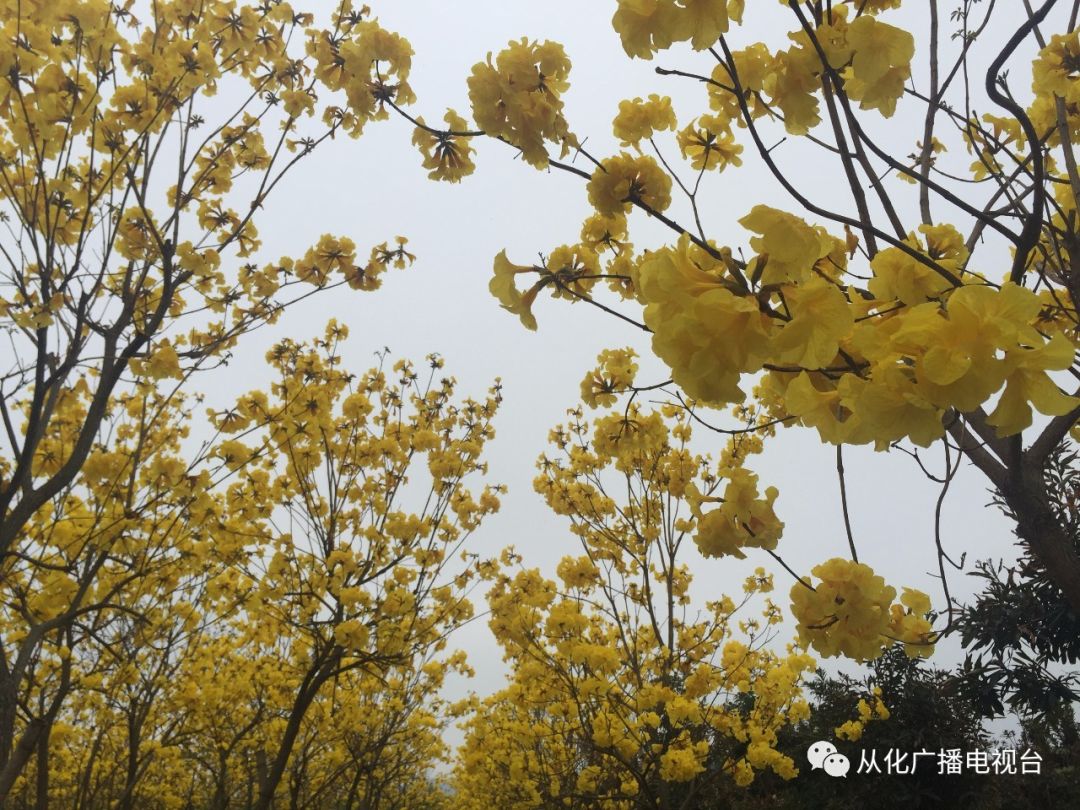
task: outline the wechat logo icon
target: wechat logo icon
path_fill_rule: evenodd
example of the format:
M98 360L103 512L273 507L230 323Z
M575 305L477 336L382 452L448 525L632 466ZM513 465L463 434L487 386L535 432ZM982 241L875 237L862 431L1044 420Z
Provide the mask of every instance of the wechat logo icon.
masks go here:
M813 769L822 769L832 777L845 777L850 769L850 762L846 756L837 752L835 745L827 741L818 741L808 748L807 757Z

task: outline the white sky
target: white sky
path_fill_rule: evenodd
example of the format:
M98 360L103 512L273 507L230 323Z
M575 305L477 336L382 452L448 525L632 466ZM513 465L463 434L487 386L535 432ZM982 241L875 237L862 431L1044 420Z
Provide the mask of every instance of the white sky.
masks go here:
M512 261L525 263L561 244L576 242L581 221L589 214L583 180L560 172L538 173L499 143L479 143L478 172L457 186L427 181L407 123L394 119L370 126L358 143L344 137L319 149L274 195L258 225L264 241L261 260L300 254L324 232L352 237L364 255L369 246L402 233L419 260L408 271L390 271L375 294L336 291L304 303L242 349L219 383L224 397L269 381L261 356L270 341L288 335L300 339L318 336L330 316L351 326L346 362L357 372L369 367L381 346L418 361L434 350L446 357L446 371L459 379L459 393L481 395L497 375L503 379L505 400L488 455L492 479L510 485L501 513L489 519L473 538L472 550L488 555L509 544L550 575L562 555L580 553L577 541L531 489L535 458L547 448L546 434L578 400L578 384L602 348L632 345L643 355L641 383L666 380L666 369L648 354L647 336L593 308L541 298L535 308L540 331L530 334L487 293L494 254L506 247ZM376 1L373 9L385 27L409 37L416 52L411 80L420 100L411 111L437 122L448 105L468 116L466 79L473 64L521 36L562 42L574 64L566 105L571 127L599 157L618 151L609 126L621 99L656 92L673 96L681 124L707 110L704 89L692 81L655 75L654 65L710 73L711 57L680 46L649 62L627 60L610 22L614 2ZM934 578L933 510L937 492L907 455L853 448L845 452L852 519L861 558L894 585L927 589L938 608L944 602ZM823 446L811 430L782 430L764 455L750 461L765 485L780 488L777 511L787 528L777 551L801 573L827 558L847 554L832 446ZM734 222L758 202L799 211L757 159L743 131L744 167L706 176L702 198L706 232L723 244L746 247L748 235ZM944 510L943 535L949 552L972 559L1015 555L1010 525L991 507L984 479L966 465L955 480ZM791 138L773 152L782 165L813 198L847 212L853 211L837 166ZM702 560L694 566L698 598L738 593L744 576L758 564L776 572L778 601L784 604L791 581L764 553L752 553L747 561ZM469 686L483 695L501 686L501 653L482 620L463 630L455 642L468 651L478 675ZM895 155L908 155L921 133L923 107L904 103L890 121L869 112L864 120ZM746 4L751 27L731 35L735 48L763 38L780 47L792 17L775 2ZM631 240L640 248L674 240L674 235L636 213L631 222ZM993 278L1005 274L1010 258L999 246L987 246L973 265ZM1027 95L1031 49L1013 61L1014 91ZM913 210L914 187L889 180L908 214ZM1019 3L1007 3L999 14L1011 33L1023 10ZM960 659L955 642L940 648L933 661L948 666ZM961 597L970 592L971 579L955 573L950 584ZM698 432L702 448L719 450L724 439ZM922 90L925 58L916 54L916 81ZM957 150L954 164L965 168L972 158ZM993 58L985 48L974 53L978 64ZM944 3L943 28L952 30L946 14L956 3ZM940 471L940 450L926 453ZM987 44L1005 41L998 27ZM679 158L672 140L665 156Z

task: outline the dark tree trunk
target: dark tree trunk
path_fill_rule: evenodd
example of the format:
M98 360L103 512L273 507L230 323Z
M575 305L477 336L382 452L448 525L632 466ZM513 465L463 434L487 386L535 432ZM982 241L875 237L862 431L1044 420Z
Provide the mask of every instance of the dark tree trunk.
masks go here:
M44 721L40 718L36 718L30 722L6 761L0 771L0 807L3 807L14 784L37 749L38 741L44 730Z
M49 742L51 731L51 722L40 734L37 743L36 770L36 793L35 810L48 810L49 802L48 798L49 790Z
M1047 498L1044 481L1044 469L1024 463L1019 475L1005 486L1003 493L1006 503L1016 517L1018 524L1017 533L1028 546L1034 558L1045 571L1049 579L1058 587L1076 615L1080 617L1080 559L1073 538L1059 520Z
M299 734L304 717L323 684L334 674L340 660L341 654L340 649L323 652L316 656L308 673L297 694L277 753L264 781L260 783L260 793L255 805L255 810L270 810L275 792L285 771L293 747Z

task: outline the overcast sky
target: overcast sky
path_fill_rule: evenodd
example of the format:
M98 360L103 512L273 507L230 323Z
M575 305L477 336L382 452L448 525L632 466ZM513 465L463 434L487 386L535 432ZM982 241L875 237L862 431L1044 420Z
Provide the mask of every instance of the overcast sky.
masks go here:
M560 557L581 552L565 521L551 514L531 488L535 458L546 449L546 434L578 400L578 384L602 348L630 345L643 355L641 382L658 382L668 377L663 365L649 356L647 336L597 310L541 298L535 308L540 330L529 333L487 293L494 255L503 248L518 264L577 240L581 222L590 213L582 180L564 173L535 171L500 143L479 143L478 172L458 186L428 181L404 120L372 124L358 143L343 137L319 150L279 189L259 223L263 260L300 254L324 232L353 237L363 256L371 245L402 233L419 259L408 271L391 271L374 294L339 291L317 297L287 313L279 325L242 348L215 396L269 382L261 355L270 341L287 335L300 339L319 335L328 317L337 317L351 328L346 362L357 372L374 364L373 352L388 345L395 356L420 360L432 350L442 354L462 393L481 395L496 376L503 379L505 400L488 456L492 478L511 487L500 514L489 519L473 538L473 550L490 555L509 543L551 576ZM621 99L657 92L672 96L681 125L708 108L704 90L698 83L654 74L655 64L708 74L712 57L679 46L649 62L628 60L610 24L614 3L398 0L376 3L372 7L384 26L409 38L416 50L411 81L420 99L411 111L439 121L447 105L468 116L466 78L473 64L521 36L562 42L574 64L566 105L571 127L600 157L618 151L610 126ZM853 526L861 557L895 586L921 587L942 607L933 542L933 510L938 491L903 453L853 448L845 453ZM781 430L764 455L750 460L763 486L778 486L777 512L787 526L778 550L795 569L805 573L822 560L847 554L832 447L823 446L811 430ZM949 552L974 558L1016 556L1010 526L988 503L986 483L975 469L964 466L954 483L943 513L943 535ZM743 167L707 177L701 194L706 232L722 244L746 248L748 236L735 221L758 202L799 211L748 148ZM813 199L845 211L853 209L836 166L795 138L773 151L778 161ZM776 571L778 598L785 606L791 581L764 553L751 553L747 561L699 560L693 565L698 599L738 592L745 575L759 564ZM484 622L476 622L457 637L479 673L470 687L483 694L501 686L501 655ZM914 151L924 110L920 104L902 104L891 121L869 113L865 119L894 155ZM747 3L750 26L731 35L736 48L762 38L781 48L792 18L778 3ZM631 222L632 241L640 248L671 242L674 235L636 213ZM997 279L1009 266L1008 252L991 245L978 254L978 270ZM1020 3L1008 3L987 45L1003 41L1019 21ZM1011 75L1014 89L1025 94L1030 83L1030 52L1016 59ZM905 211L913 211L914 188L892 182ZM949 642L934 657L941 666L957 662L958 648ZM955 573L950 584L963 599L971 578ZM719 450L723 439L699 433L699 448ZM975 63L986 64L994 53L976 48ZM925 56L916 55L916 82L921 85ZM966 168L972 157L958 153L954 165ZM926 453L940 471L941 451ZM677 159L673 140L666 153Z

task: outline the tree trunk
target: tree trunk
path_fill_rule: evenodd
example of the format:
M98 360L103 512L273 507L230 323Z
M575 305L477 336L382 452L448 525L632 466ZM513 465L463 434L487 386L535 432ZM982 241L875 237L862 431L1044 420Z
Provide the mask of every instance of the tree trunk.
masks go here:
M1043 479L1044 471L1025 464L1017 479L1006 486L1003 493L1006 503L1015 515L1018 523L1017 533L1028 545L1034 558L1045 571L1049 579L1058 587L1076 615L1080 617L1080 559L1072 537L1060 522L1047 499Z
M93 772L101 747L105 732L105 728L100 728L95 736L88 759L84 764L76 798L76 810L81 810L91 804L91 783Z
M51 722L48 727L44 728L39 736L37 743L36 770L36 793L35 810L48 810L49 778L49 741L51 729Z
M268 778L268 770L265 751L260 748L255 754L255 762L254 781L249 780L248 787L247 806L247 810L254 810L256 798L253 794L255 788L261 796L263 787Z
M141 743L141 723L138 717L138 705L136 704L131 710L128 721L128 747L124 790L118 803L119 810L134 810L134 793L138 779L138 754Z
M4 670L0 675L0 772L6 769L12 754L17 713L17 683L9 671ZM0 792L0 801L3 801L4 794Z
M348 790L346 804L344 810L352 810L358 794L359 788L363 775L363 771L357 763L356 773Z
M8 797L9 792L36 750L38 741L43 731L43 720L35 717L29 724L0 770L0 807L3 807Z
M948 429L960 449L979 470L984 473L1002 497L1017 521L1017 534L1028 546L1032 557L1060 590L1076 615L1080 617L1080 557L1072 537L1056 516L1046 494L1045 478L1047 458L1054 448L1065 437L1065 430L1076 418L1071 415L1056 432L1048 428L1029 449L1023 451L1021 435L1005 439L998 438L985 423L986 415L981 410L964 414L965 420L953 419Z
M219 768L218 772L215 776L215 792L212 801L212 806L213 810L226 810L229 802L229 799L226 787L227 779L227 765L228 751L221 751L219 754Z
M276 756L260 786L259 794L254 810L270 810L276 789L285 771L291 751L299 733L304 716L314 699L322 683L322 679L314 678L307 687L299 692L293 706Z

